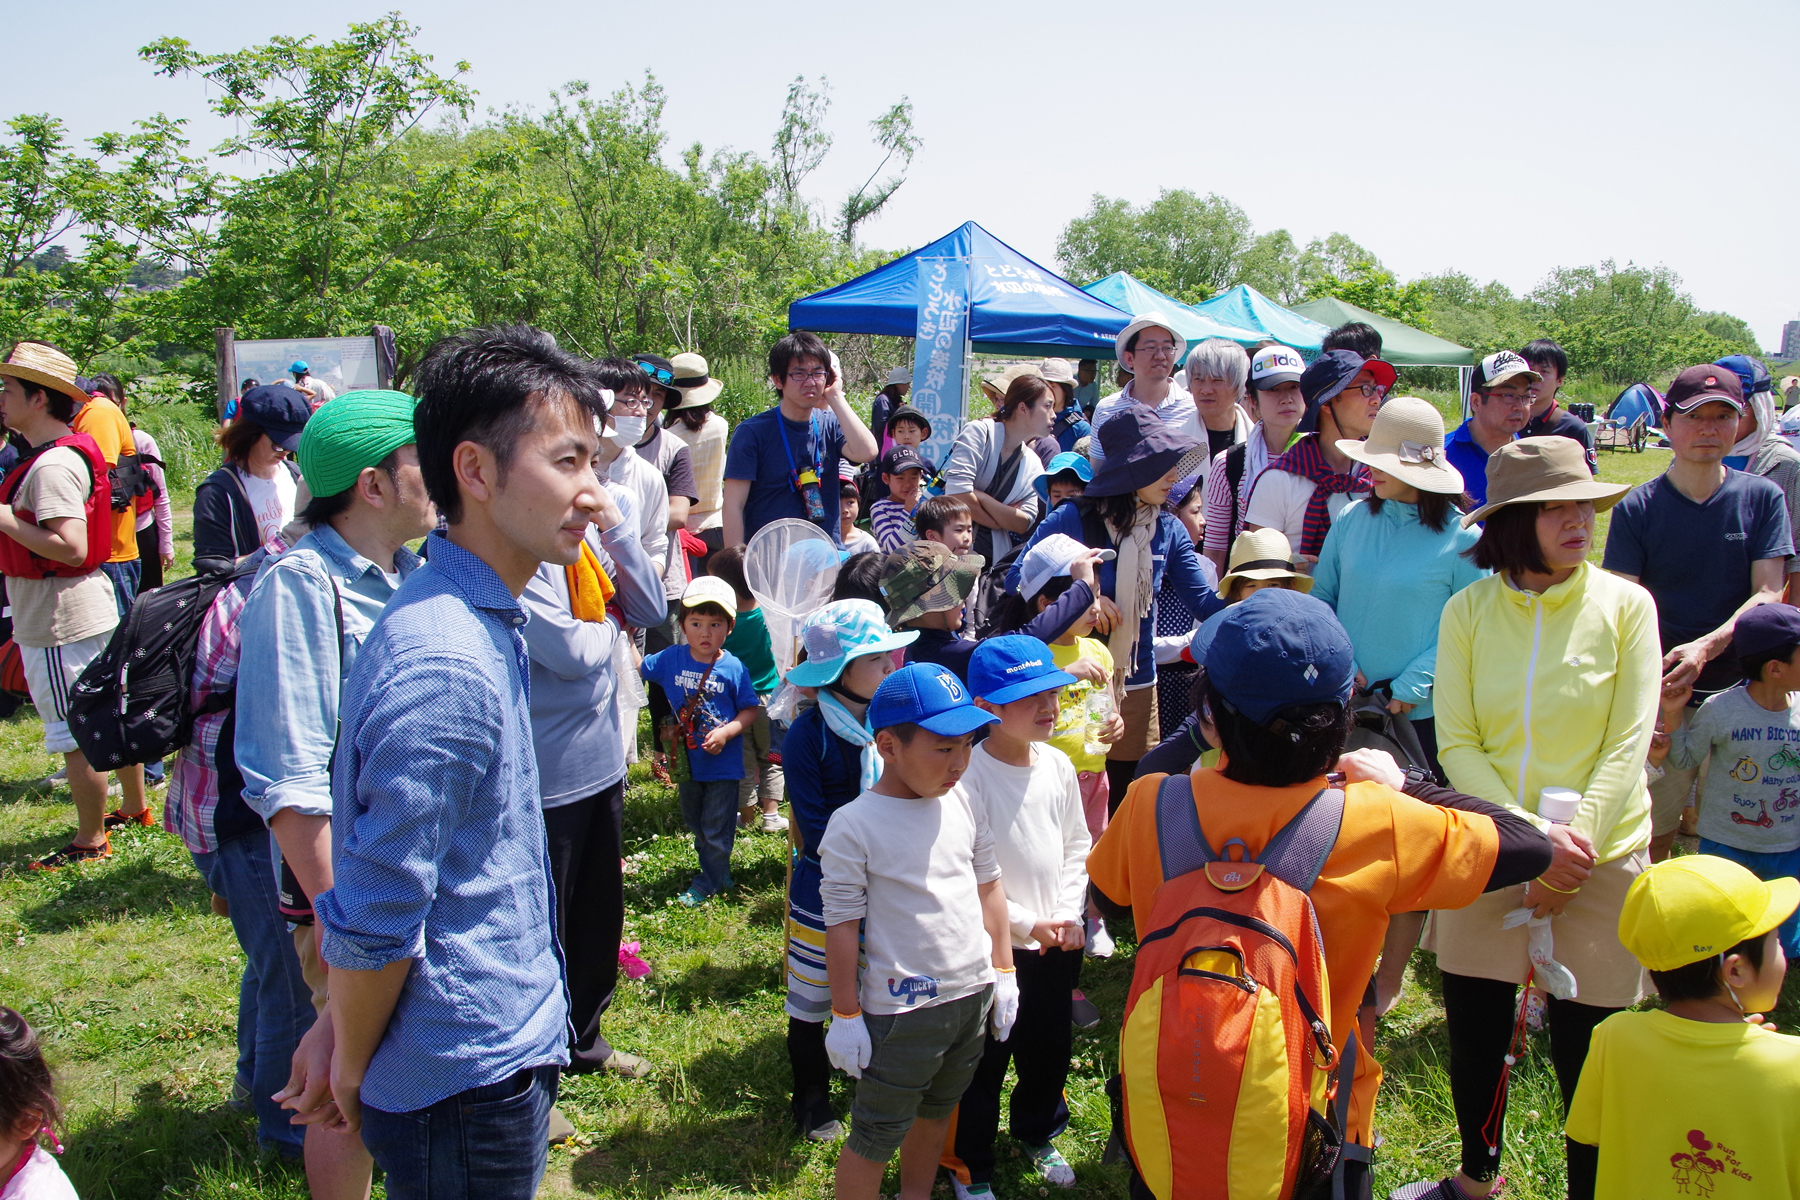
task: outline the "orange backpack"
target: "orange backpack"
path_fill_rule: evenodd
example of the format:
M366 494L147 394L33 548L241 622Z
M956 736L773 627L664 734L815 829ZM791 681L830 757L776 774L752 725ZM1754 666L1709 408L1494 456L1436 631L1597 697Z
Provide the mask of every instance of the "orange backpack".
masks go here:
M1346 798L1336 787L1322 790L1250 861L1244 842L1234 838L1216 853L1202 834L1188 776L1172 773L1158 787L1156 818L1164 882L1155 901L1149 931L1140 942L1121 1035L1120 1061L1127 1146L1143 1183L1160 1200L1311 1200L1342 1188L1343 1131L1354 1070L1354 1036L1341 1059L1330 1041L1327 966L1309 891L1337 839Z

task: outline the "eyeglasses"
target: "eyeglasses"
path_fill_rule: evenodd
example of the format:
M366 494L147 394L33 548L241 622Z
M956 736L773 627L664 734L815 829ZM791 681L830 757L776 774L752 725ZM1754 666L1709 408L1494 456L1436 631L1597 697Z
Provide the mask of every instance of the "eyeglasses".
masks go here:
M647 413L652 405L652 401L649 396L644 394L635 393L631 395L620 395L615 397L612 406L613 411L623 410Z
M825 369L816 369L809 371L789 371L786 377L788 381L796 383L811 382L823 382L829 378L829 371Z
M1486 393L1486 397L1491 400L1497 400L1509 407L1530 407L1534 402L1535 397L1527 392L1523 394L1511 392L1494 391Z
M673 377L672 368L659 366L638 357L632 360L647 374L659 382L669 382Z
M1386 396L1387 389L1381 385L1372 383L1367 383L1353 387L1347 386L1341 394L1348 394L1358 390L1364 398L1369 399Z
M1133 352L1139 354L1165 354L1172 355L1174 350L1173 342L1139 342Z

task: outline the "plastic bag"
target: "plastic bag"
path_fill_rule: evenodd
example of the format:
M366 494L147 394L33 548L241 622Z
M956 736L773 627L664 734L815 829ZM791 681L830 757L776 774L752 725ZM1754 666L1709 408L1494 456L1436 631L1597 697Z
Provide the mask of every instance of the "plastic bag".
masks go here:
M1522 907L1508 914L1502 921L1502 927L1510 929L1523 925L1528 926L1528 955L1533 965L1534 982L1559 999L1574 1000L1577 996L1577 982L1569 970L1554 959L1553 936L1550 917L1535 917L1531 908Z

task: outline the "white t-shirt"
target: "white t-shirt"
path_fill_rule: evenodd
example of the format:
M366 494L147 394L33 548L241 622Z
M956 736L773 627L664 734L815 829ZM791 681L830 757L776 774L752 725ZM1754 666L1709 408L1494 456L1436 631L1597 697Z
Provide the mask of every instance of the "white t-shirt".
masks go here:
M251 505L257 525L259 544L263 544L281 532L294 517L297 492L297 487L293 474L284 466L278 465L272 478L263 479L239 468L237 473Z
M0 1200L78 1200L77 1193L56 1160L41 1145L33 1148L31 1155L0 1192ZM9 1162L0 1167L10 1167Z
M843 540L845 549L852 555L870 552L879 552L880 546L874 537L866 531L854 528Z
M993 837L960 785L935 799L901 799L870 790L832 814L820 847L822 912L826 926L863 919L865 961L858 993L864 1011L894 1014L962 998L993 982L991 944L984 926L978 886L1000 877Z
M1040 944L1030 936L1033 925L1041 921L1079 921L1083 912L1087 882L1085 866L1091 845L1075 768L1065 752L1049 745L1033 745L1033 765L1019 768L998 761L983 743L973 749L970 765L959 786L967 791L991 831L1008 907L1014 949L1037 950Z
M1286 535L1295 554L1299 554L1306 509L1317 486L1305 477L1279 470L1266 470L1256 480L1245 518L1246 525L1277 529ZM1351 501L1361 496L1347 493L1334 493L1327 500L1327 511L1333 523Z
M668 492L666 483L659 472L632 449L625 447L611 463L599 467L597 472L601 481L620 485L629 490L635 499L639 523L640 544L654 565L658 576L663 577L667 569L671 550L668 527Z

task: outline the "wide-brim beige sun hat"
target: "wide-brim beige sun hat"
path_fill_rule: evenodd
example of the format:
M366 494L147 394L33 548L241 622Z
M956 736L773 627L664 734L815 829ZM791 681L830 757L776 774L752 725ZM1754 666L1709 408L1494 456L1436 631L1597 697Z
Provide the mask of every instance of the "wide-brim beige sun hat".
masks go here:
M1379 410L1366 440L1338 440L1335 444L1341 453L1421 491L1455 496L1463 493L1466 485L1459 471L1449 462L1444 448L1445 433L1443 419L1435 405L1415 397L1396 397L1385 402Z
M675 355L671 362L672 377L668 383L679 395L679 400L671 406L674 411L711 404L723 391L723 382L711 376L707 360L701 354L689 352Z
M1597 512L1610 508L1631 490L1631 485L1606 483L1595 479L1588 470L1583 447L1573 439L1554 435L1523 438L1507 444L1489 456L1487 464L1487 502L1461 519L1465 529L1502 507L1515 504L1566 501L1592 501Z
M1220 580L1217 591L1220 597L1228 600L1233 584L1238 580L1293 579L1295 591L1310 592L1314 583L1311 577L1296 569L1290 542L1282 531L1270 527L1242 532L1232 544L1228 565L1228 573Z
M44 387L59 391L84 404L91 397L76 381L78 373L75 362L58 349L42 343L27 341L17 343L0 367L0 375L11 375Z

